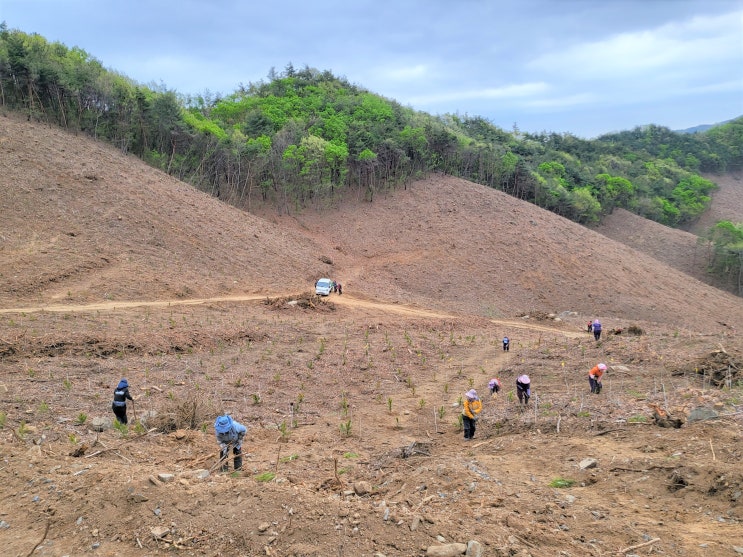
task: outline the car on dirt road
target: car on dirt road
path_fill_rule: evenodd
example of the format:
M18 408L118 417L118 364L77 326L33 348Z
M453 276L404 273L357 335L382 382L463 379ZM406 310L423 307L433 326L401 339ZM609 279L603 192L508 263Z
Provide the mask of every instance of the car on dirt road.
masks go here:
M320 278L316 283L315 289L316 295L328 296L331 292L332 288L332 281L327 278Z

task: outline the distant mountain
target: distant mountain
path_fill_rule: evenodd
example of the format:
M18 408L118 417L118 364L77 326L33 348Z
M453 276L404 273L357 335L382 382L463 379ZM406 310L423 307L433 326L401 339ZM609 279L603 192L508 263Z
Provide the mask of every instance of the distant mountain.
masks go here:
M706 131L714 127L728 123L734 120L732 119L713 124L704 124L684 129L677 130L673 130L674 132L679 133L686 133L691 134Z

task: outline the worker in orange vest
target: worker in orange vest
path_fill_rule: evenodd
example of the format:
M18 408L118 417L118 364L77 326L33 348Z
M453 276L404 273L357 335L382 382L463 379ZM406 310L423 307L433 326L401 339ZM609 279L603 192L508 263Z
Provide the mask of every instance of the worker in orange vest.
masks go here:
M589 382L591 389L591 393L600 394L602 386L602 376L607 369L607 365L603 363L599 363L589 371Z

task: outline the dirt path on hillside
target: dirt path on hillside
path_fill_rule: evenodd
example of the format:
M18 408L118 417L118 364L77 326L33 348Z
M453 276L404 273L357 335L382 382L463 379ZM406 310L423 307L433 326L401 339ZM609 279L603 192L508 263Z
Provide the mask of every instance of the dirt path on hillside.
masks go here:
M91 304L34 306L19 308L6 308L0 309L0 314L22 314L48 312L55 313L80 313L100 311L111 311L144 307L165 307L190 306L217 303L233 303L263 301L271 296L265 295L241 295L235 296L170 300L136 301L115 301ZM350 295L332 297L333 303L355 308L375 310L410 317L417 317L441 319L461 319L469 316L445 313L407 306L397 303L382 302L357 297ZM488 319L490 323L506 327L561 334L568 337L575 338L585 336L584 331L572 331L558 329L550 326L516 320ZM284 294L276 296L291 297L297 294Z

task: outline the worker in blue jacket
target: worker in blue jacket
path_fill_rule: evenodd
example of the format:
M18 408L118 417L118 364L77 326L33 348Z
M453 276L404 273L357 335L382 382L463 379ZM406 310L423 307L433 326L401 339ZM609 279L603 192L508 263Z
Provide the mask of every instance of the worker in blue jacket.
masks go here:
M248 429L243 425L234 420L227 414L217 417L214 425L216 437L220 445L220 467L221 471L227 471L229 466L227 462L230 448L232 448L234 456L234 468L237 472L242 469L242 443Z
M112 409L118 421L123 424L127 424L127 405L126 400L134 400L129 392L129 385L127 379L121 379L114 391L114 398L112 404Z

